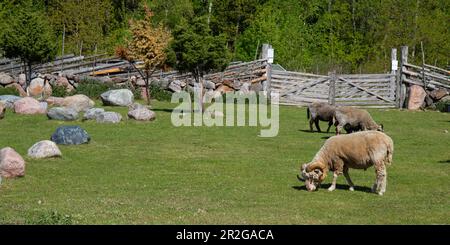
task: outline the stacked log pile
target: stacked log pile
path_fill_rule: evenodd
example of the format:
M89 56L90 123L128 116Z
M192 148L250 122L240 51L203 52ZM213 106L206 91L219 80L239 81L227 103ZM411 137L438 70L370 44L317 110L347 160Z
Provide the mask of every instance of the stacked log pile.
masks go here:
M41 96L46 97L51 96L53 89L57 86L62 86L69 92L76 91L79 84L88 81L92 81L121 87L125 86L140 90L143 98L145 98L145 84L144 79L131 71L124 62L116 62L107 67L102 69L93 67L84 68L76 72L68 72L70 71L37 74L31 81L30 85L26 88L25 74L19 74L0 72L0 87L13 87L18 91L21 96ZM258 92L265 89L267 77L267 64L266 60L255 60L257 61L233 64L226 68L223 72L219 72L205 75L203 79L204 93L213 93L220 92L221 94L234 91L241 91L245 93L252 91ZM192 92L198 85L190 73L181 74L175 71L169 72L159 72L152 75L151 79L151 84L171 92L187 91ZM72 67L68 66L66 68L70 69ZM112 68L113 72L108 72Z

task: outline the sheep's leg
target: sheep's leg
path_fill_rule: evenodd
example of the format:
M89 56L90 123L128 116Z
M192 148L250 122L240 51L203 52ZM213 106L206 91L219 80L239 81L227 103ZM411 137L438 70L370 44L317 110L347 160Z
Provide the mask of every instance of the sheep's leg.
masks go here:
M328 132L329 134L330 129L333 124L333 120L330 120L328 124L327 134Z
M333 174L333 178L331 186L328 189L328 191L334 191L336 188L336 182L339 175L340 174L336 171L334 171Z
M385 193L387 184L387 174L386 169L384 169L382 182L381 186L381 190L380 190L379 194L382 195Z
M321 131L319 124L319 119L317 118L316 117L314 122L316 127L318 131L318 132L322 132Z
M313 132L313 127L314 119L311 117L309 121L310 129L311 132Z
M376 167L376 181L372 188L372 191L379 194L379 195L383 195L385 191L386 183L385 183L387 175L386 176L386 171L384 166L380 166ZM384 186L384 190L383 188Z
M343 126L339 124L339 125L336 126L336 135L339 135L341 133Z
M350 191L354 191L354 185L349 175L349 171L348 173L349 169L348 168L344 168L344 169L343 173L350 187L349 188Z

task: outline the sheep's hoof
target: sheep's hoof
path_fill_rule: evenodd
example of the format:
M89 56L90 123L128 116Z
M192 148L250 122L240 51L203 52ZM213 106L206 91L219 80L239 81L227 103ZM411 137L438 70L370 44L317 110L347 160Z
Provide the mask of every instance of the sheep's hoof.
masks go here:
M328 192L329 190L330 192L335 190L335 188L336 187L332 186L328 188Z
M378 192L378 195L383 196L384 193L382 192Z
M354 191L354 187L350 187L349 190L350 191Z

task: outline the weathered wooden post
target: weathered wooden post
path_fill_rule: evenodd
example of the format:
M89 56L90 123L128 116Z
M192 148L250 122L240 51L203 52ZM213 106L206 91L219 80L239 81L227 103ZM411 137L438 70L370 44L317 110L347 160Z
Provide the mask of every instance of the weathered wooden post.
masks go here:
M270 103L271 99L271 84L272 68L272 64L268 62L267 63L266 70L267 68L266 74L267 78L266 79L266 89L267 97Z
M399 74L400 74L399 69L397 57L397 50L396 48L392 48L391 53L391 76L392 74L391 81L391 96L395 99L397 108L400 108L400 94L401 86Z
M335 105L335 99L336 91L335 87L336 79L336 72L334 69L332 72L328 73L329 78L330 76L329 91L329 96L328 100L329 104L334 105Z
M402 108L404 104L406 99L407 89L405 83L403 83L403 82L406 77L406 75L402 72L407 69L406 68L405 64L409 63L408 62L408 46L402 46L401 49L401 62L399 68L399 74L400 80L399 78L400 84L400 104L399 108Z
M271 45L267 44L263 44L261 56L261 59L265 59L267 60L266 71L266 80L262 85L268 99L270 102L271 96L271 79L272 69L272 65L274 58L274 50Z

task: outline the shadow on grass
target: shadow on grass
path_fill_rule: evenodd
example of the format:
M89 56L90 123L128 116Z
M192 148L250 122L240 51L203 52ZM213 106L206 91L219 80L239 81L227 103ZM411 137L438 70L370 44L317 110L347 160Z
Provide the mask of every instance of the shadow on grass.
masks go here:
M324 131L319 132L315 130L313 131L302 129L297 130L299 131L309 133L314 133L327 134L331 134L331 132L327 133L328 132Z
M450 159L448 160L442 160L438 162L440 163L450 163Z
M372 193L371 188L363 186L354 186L354 190L357 191L369 193ZM336 184L336 189L343 190L347 190L348 192L349 187L348 185L338 184ZM300 191L301 190L307 191L306 186L304 185L300 186L292 186L292 188ZM322 189L326 190L332 185L330 184L322 184L320 188L318 189Z
M154 111L158 111L171 113L175 110L173 109L151 109Z

